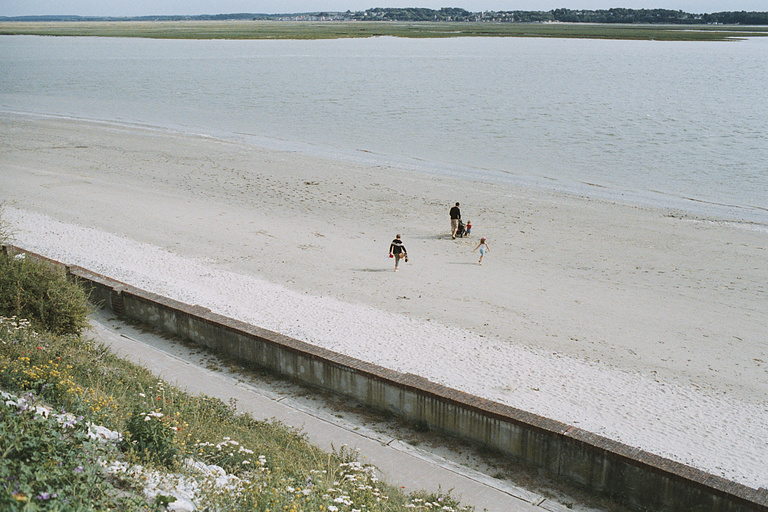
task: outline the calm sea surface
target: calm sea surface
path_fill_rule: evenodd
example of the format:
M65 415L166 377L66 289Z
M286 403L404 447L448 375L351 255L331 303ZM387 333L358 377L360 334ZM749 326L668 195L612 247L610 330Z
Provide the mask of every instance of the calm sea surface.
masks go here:
M0 36L0 110L61 115L144 125L240 139L258 144L344 158L408 166L421 171L540 186L606 198L680 209L768 226L768 38L722 43L616 41L500 38L414 39L381 38L320 41L178 41L118 38L51 38L28 36Z

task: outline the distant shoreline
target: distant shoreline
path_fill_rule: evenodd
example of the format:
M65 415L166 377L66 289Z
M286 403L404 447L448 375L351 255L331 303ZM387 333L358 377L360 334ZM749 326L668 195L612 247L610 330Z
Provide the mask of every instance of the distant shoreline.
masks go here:
M499 37L535 37L626 40L691 41L721 41L768 36L768 26L706 25L609 24L591 23L498 23L476 22L412 22L390 21L377 22L337 21L284 21L251 19L219 20L184 20L162 21L133 19L96 21L13 21L8 18L0 22L0 35L72 36L77 37L128 37L166 39L327 39L380 37L384 36L412 38Z

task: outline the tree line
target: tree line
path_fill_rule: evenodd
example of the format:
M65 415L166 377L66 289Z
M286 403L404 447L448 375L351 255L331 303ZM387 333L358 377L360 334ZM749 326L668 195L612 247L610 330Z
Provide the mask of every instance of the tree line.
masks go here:
M546 22L644 24L714 24L737 25L768 25L768 12L757 12L735 11L704 14L691 14L680 10L615 8L603 10L576 10L563 8L546 11L493 11L471 12L461 8L442 8L438 10L426 8L373 8L362 11L297 13L293 14L264 14L242 13L203 15L159 15L123 18L113 17L51 16L0 17L0 21L109 21L130 20L153 21L206 20L271 20L362 21L457 22L515 22L519 23Z
M632 24L637 23L660 24L726 24L749 25L768 25L768 12L749 12L743 11L696 14L687 13L680 10L615 8L600 10L577 10L562 8L549 11L494 11L472 12L459 8L444 8L437 10L425 8L375 8L362 11L346 13L350 19L361 21L416 21L423 22L430 21L453 22L560 22L583 23L613 23Z

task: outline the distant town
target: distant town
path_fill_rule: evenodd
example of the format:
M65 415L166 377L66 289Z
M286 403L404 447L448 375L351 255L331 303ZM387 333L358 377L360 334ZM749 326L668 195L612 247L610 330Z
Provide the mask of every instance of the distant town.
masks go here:
M127 17L44 16L0 17L0 21L118 21L122 20L139 21L220 20L268 20L291 21L349 21L450 22L523 23L598 23L631 24L710 24L737 25L768 25L768 12L733 11L697 14L683 12L679 10L614 8L601 10L577 10L561 8L548 11L490 11L472 12L459 8L444 8L437 10L425 8L373 8L362 11L297 13L291 14L262 14L246 13L182 16L182 15Z

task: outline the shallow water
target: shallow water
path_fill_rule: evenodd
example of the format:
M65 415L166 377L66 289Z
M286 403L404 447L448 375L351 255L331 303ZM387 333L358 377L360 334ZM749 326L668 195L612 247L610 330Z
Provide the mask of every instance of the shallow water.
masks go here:
M0 109L132 123L240 139L266 146L385 164L408 166L428 172L471 177L487 181L502 180L616 200L636 202L768 226L768 107L763 88L768 75L768 38L718 43L499 38L415 39L382 38L320 41L174 41L118 38L50 38L30 36L0 37Z

